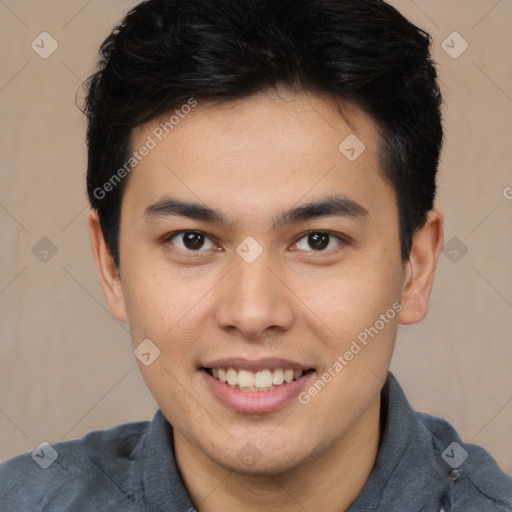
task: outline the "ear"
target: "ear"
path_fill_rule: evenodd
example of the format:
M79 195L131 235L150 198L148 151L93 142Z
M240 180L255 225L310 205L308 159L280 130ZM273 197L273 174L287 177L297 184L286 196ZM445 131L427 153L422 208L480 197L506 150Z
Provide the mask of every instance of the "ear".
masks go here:
M94 258L99 272L101 284L109 309L113 316L122 322L128 322L120 276L104 238L97 211L93 209L88 213L88 222L91 238L91 245Z
M411 324L421 321L425 316L428 310L428 304L432 288L436 266L442 249L444 240L443 227L444 218L442 212L435 208L429 212L425 225L414 234L410 256L405 269L405 276L402 294L402 310L399 316L399 323L404 324Z

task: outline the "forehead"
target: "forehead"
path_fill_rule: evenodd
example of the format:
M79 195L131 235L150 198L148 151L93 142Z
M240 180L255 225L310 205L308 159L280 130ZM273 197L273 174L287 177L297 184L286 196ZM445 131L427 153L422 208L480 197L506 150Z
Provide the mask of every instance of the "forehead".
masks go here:
M189 100L147 124L136 128L132 134L132 144L149 133L157 139L157 143L169 141L168 135L174 135L173 139L200 138L204 145L196 147L194 153L199 155L211 149L207 147L208 141L213 140L216 147L216 152L224 150L228 154L232 154L234 149L248 151L252 149L261 152L289 149L291 156L309 148L308 143L319 143L322 138L331 150L337 150L340 137L352 134L356 135L368 145L373 145L378 139L378 130L375 121L361 109L349 102L343 102L330 96L305 92L295 93L285 88L260 92L247 98L223 102ZM221 131L223 141L214 139ZM192 102L196 105L190 108Z
M129 177L126 194L134 197L141 208L160 199L162 195L171 191L195 199L207 200L211 206L221 207L230 203L238 212L247 214L250 209L272 208L277 202L294 204L304 197L339 192L361 203L367 203L371 196L382 196L382 188L389 188L383 179L379 163L379 135L376 123L360 109L349 103L340 104L329 97L280 90L260 93L245 99L221 103L199 101L194 108L177 109L133 131L131 141L133 150L141 149L150 139L152 148Z

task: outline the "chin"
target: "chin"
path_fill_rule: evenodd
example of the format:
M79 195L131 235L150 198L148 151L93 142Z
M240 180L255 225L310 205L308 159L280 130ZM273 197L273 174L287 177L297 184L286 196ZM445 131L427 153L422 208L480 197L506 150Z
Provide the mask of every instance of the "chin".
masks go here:
M243 443L236 443L236 447L241 445L241 448L233 450L233 446L225 447L221 447L222 452L218 452L219 444L215 453L207 453L212 460L218 465L229 471L239 474L250 476L275 476L291 472L297 469L308 461L313 456L313 452L298 448L303 441L298 440L293 442L287 441L280 442L280 447L273 443L262 446L262 443L252 443L250 440Z

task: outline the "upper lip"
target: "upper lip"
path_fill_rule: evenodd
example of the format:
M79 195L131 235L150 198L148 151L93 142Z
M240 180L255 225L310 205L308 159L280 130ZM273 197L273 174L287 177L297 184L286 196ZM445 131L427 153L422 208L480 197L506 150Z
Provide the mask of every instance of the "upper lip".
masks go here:
M304 371L312 369L312 366L293 361L277 358L264 358L255 360L251 360L243 358L228 358L224 359L218 359L205 362L203 366L205 368L230 368L246 370L256 372L268 369L292 369L298 371Z

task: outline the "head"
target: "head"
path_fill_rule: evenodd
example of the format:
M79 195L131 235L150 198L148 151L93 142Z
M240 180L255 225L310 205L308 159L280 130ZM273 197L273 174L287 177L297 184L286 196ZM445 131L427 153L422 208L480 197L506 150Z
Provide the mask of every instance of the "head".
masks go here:
M429 52L430 37L381 0L149 0L134 8L102 44L99 70L90 78L86 107L88 119L88 192L92 209L89 218L94 252L110 311L120 320L129 322L134 348L148 338L152 355L140 368L151 392L182 442L224 467L243 472L285 471L314 457L346 438L375 414L379 392L389 366L398 324L416 323L426 314L435 265L442 245L442 216L434 207L437 169L442 140L441 98ZM218 378L231 366L230 378L267 379L283 369L305 372L287 391L224 393ZM249 442L259 450L258 464L248 466L240 455Z

